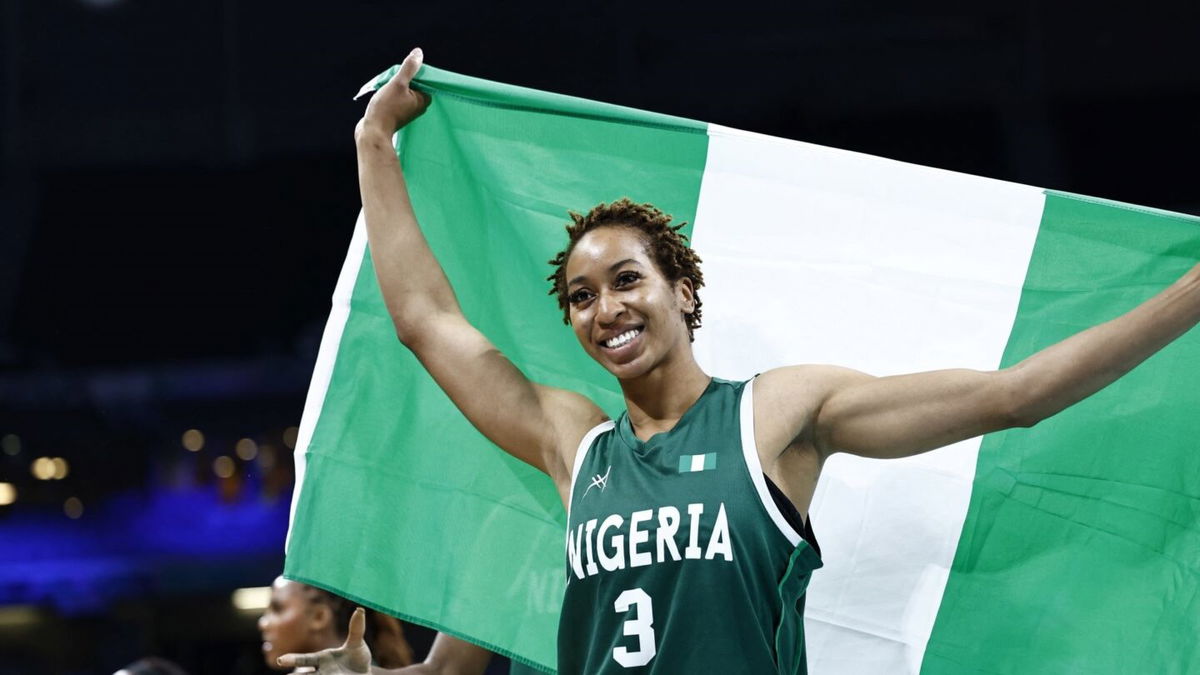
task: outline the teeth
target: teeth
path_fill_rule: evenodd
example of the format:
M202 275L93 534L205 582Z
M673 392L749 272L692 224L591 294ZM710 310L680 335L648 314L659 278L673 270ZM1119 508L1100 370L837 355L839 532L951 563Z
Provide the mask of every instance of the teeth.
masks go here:
M625 332L604 342L604 345L609 348L615 348L623 345L629 342L641 332L641 329L632 329Z

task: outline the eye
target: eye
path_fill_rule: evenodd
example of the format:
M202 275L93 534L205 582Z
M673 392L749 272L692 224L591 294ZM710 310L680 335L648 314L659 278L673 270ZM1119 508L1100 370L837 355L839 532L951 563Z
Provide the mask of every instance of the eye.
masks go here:
M577 305L587 301L592 297L591 291L584 289L578 289L567 296L568 303L572 305Z
M635 282L642 277L639 273L632 271L623 271L617 275L614 284L615 287L621 287Z

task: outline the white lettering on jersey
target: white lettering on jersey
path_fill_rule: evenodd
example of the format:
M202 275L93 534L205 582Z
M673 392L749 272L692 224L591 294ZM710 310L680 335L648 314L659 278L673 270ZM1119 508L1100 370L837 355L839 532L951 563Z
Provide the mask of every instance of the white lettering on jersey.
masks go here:
M582 528L577 528L574 532L568 530L567 537L567 544L568 558L575 574L578 578L583 578L584 574L582 566L581 553L581 545L583 537L583 532Z
M648 509L632 513L630 520L630 529L628 537L629 555L629 567L640 567L652 564L654 556L648 551L638 551L638 545L649 541L649 531L639 529L638 525L651 519L654 510Z
M612 528L620 528L624 523L624 517L614 514L606 517L599 529L597 547L597 551L601 567L610 572L619 569L624 569L625 563L624 535L613 535L610 542L616 553L610 557L605 550L605 533Z
M712 560L717 555L721 555L728 561L732 561L733 557L724 502L720 507L705 554L705 559Z
M702 549L700 540L705 509L702 503L687 504L688 526L688 540L681 557L678 542L681 526L681 511L672 505L633 512L629 517L627 535L625 517L613 513L602 520L590 519L567 533L566 547L571 572L580 579L598 574L602 570L611 572L631 567L640 567L684 559L733 561L732 539L726 508L722 501L712 519L711 528ZM648 550L651 530L655 533L655 552Z
M701 552L698 543L700 520L704 510L703 504L699 503L688 504L687 510L689 517L690 532L689 543L684 552L685 558L690 559L699 559Z
M664 561L664 548L669 549L672 560L677 561L681 559L676 543L675 538L679 526L680 516L678 509L672 506L659 507L658 514L659 527L656 531L657 553L656 561L660 563Z
M588 577L598 573L598 569L593 556L593 545L594 539L592 535L596 527L597 523L597 519L591 519L586 524L585 536L586 540L586 547L587 563L586 567Z

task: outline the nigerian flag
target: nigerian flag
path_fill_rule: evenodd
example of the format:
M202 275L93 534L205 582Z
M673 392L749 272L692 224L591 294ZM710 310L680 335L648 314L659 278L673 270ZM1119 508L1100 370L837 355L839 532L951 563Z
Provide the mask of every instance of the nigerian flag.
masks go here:
M622 197L651 202L682 221L704 263L704 327L697 332L696 354L707 373L737 380L780 365L826 362L881 375L953 367L993 370L1131 308L1175 280L1200 257L1200 219L934 169L455 75L426 66L414 85L433 94L433 106L396 138L417 215L469 318L533 380L584 393L615 417L623 405L615 380L584 355L548 292L548 261L565 243L566 212ZM806 626L811 673L1195 672L1200 670L1200 338L1195 330L1101 393L1034 428L996 433L905 460L880 461L838 455L827 463L810 512L825 555L808 593ZM359 222L338 284L301 426L286 574L551 670L554 666L556 623L565 580L563 508L549 478L493 447L470 426L397 339L378 288ZM680 470L704 470L703 457Z

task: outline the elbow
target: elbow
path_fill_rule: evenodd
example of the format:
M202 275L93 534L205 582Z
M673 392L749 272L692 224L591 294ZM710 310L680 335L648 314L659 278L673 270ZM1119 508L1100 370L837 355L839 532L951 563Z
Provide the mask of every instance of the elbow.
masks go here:
M1030 428L1036 425L1043 418L1023 409L1018 409L1008 413L1004 419L1003 428Z
M420 326L409 324L405 324L395 323L395 330L398 340L410 351L419 356L422 352L425 346L429 341L431 331L428 330L428 326Z
M407 311L403 313L392 312L391 316L396 336L403 345L419 356L430 343L437 340L446 335L444 319L445 315L423 309L419 312Z
M1046 417L1033 384L1018 365L995 373L1001 379L1000 394L1000 403L995 407L999 412L996 422L996 430L1012 428L1031 428Z
M402 344L411 349L421 340L429 325L429 313L420 307L414 307L412 303L388 302L387 307L397 337Z
M429 340L431 336L437 334L447 325L446 321L462 316L454 305L449 307L432 299L415 296L410 294L398 298L384 299L398 340L411 350L417 351L419 345Z
M419 332L414 322L398 318L393 313L393 323L396 335L400 342L411 350L419 340Z

